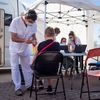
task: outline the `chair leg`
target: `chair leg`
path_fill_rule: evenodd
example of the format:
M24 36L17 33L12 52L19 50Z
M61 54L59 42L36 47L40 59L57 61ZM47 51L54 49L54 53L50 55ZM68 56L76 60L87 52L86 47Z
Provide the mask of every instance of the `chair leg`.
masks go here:
M64 83L63 75L61 75L62 84L64 96L64 99L66 100L66 96Z
M73 78L72 80L73 76L73 65L70 71L70 78L71 90L73 89Z
M84 83L84 78L85 76L83 71L82 77L81 88L80 94L80 98L82 98L82 95Z
M34 74L33 74L31 87L30 92L30 99L32 95L33 86L34 82Z
M87 72L86 74L86 81L88 92L88 99L90 100L90 92L88 79Z
M35 76L35 100L38 100L37 95L37 80Z
M54 93L55 95L57 90L59 79L58 77L56 84Z

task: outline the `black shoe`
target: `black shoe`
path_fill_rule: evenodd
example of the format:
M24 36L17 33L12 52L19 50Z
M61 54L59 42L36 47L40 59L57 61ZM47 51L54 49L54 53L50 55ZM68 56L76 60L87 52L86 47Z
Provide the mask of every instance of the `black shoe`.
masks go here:
M52 87L50 84L47 89L47 93L50 94L54 93L53 92Z
M38 85L38 89L40 90L44 89L44 86L42 80L39 80Z
M22 96L24 94L22 90L20 89L19 89L15 91L15 94L18 96Z

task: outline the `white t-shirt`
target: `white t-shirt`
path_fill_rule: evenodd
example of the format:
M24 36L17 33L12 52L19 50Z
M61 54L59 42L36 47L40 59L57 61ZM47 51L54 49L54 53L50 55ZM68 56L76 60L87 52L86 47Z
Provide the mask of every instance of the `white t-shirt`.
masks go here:
M26 39L33 37L31 36L37 32L37 27L36 22L31 25L29 25L26 27L21 17L18 17L14 19L13 20L9 28L9 31L12 32L16 33L18 37L23 38L28 38ZM10 44L9 48L10 52L20 53L21 54L26 55L28 52L28 44L25 43L15 42L10 39Z

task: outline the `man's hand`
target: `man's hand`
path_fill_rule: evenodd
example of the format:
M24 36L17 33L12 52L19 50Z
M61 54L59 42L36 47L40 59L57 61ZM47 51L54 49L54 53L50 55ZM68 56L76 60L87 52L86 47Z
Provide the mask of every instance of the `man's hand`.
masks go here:
M33 39L35 40L31 39L25 39L25 43L29 44L33 44L31 45L36 46L37 44L37 40Z
M31 44L33 40L31 39L25 39L25 43L30 44Z
M37 45L37 41L36 36L37 35L33 34L32 38L33 42L32 40L32 45L35 46Z
M32 45L35 46L37 45L37 40L36 39L32 41Z

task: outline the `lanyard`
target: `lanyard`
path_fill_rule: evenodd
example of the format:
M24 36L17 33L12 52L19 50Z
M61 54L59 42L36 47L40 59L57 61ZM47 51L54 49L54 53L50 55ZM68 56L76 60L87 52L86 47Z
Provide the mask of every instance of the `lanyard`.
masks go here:
M25 26L27 27L27 25L24 19L22 18L24 17L21 17L22 21L23 21Z

